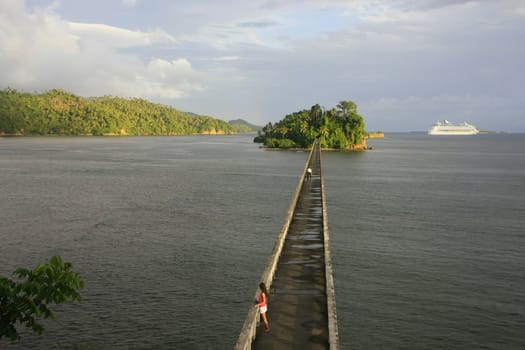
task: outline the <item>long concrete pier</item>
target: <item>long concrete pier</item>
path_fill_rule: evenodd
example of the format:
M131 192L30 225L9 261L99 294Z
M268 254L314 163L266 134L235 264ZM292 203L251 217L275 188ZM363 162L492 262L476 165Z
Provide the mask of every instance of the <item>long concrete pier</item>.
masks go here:
M267 314L270 325L270 333L265 333L261 324L258 309L251 304L235 349L339 349L338 333L332 267L330 255L329 237L321 154L318 142L316 142L310 152L274 248L261 279L269 288L268 310ZM309 166L313 171L312 179L307 179L306 171ZM260 293L256 290L254 300Z

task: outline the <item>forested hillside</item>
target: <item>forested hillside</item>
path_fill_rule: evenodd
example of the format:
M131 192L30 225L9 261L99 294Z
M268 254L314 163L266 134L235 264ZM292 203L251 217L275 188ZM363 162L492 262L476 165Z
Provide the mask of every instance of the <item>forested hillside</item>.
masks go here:
M232 125L240 126L244 126L244 128L242 128L248 132L254 132L262 130L262 126L256 125L248 122L242 119L238 119L234 120L230 120L229 123Z
M351 101L341 101L336 107L329 110L323 108L317 104L312 106L310 110L304 110L287 115L280 121L274 124L268 123L259 134L254 141L264 143L265 147L276 148L307 148L311 146L316 138L320 138L320 143L322 148L345 149L362 149L366 148L366 136L364 120L357 112L357 105Z
M152 103L142 99L132 99L107 96L103 97L83 98L62 90L52 90L42 93L24 93L11 89L0 90L0 135L178 135L201 134L229 134L248 131L242 125L232 125L224 121L207 116L197 116L186 113L169 106Z

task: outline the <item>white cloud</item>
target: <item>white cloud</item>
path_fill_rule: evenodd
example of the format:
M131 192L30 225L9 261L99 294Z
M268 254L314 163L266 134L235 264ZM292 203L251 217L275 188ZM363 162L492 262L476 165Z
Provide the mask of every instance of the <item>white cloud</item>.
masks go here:
M80 23L69 22L68 25L71 34L83 40L93 40L103 44L109 47L121 48L139 46L146 46L160 43L175 44L176 40L173 37L159 29L154 31L146 32L126 29L102 24Z
M193 69L189 61L182 58L168 60L152 57L146 60L125 49L157 45L172 45L176 42L173 37L160 30L146 32L130 30L102 24L74 23L63 20L50 9L36 8L32 10L26 9L23 1L8 0L0 3L0 88L10 87L29 91L63 88L83 95L96 96L106 94L150 98L179 98L201 88L198 75Z
M132 7L136 5L137 4L137 0L122 0L122 4L128 7Z
M241 59L240 56L220 56L222 57L217 57L212 59L212 60L217 61L237 61Z

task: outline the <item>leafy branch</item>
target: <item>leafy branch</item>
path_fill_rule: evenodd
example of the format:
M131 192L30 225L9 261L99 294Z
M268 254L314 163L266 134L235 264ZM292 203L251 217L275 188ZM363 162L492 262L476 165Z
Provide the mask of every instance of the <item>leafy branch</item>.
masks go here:
M5 337L14 341L20 339L20 335L16 327L17 324L22 324L40 335L44 330L43 325L38 322L39 318L55 318L53 311L49 308L48 304L59 304L71 301L80 301L81 297L79 291L85 285L81 276L72 270L72 264L64 261L60 256L53 256L48 263L39 264L34 270L19 267L14 273L21 281L17 282L0 275L0 338Z

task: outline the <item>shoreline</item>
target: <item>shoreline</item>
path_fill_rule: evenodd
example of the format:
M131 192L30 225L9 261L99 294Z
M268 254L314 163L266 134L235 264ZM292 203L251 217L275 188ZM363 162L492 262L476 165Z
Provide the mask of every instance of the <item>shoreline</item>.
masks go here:
M58 137L158 137L165 137L188 136L229 136L243 134L245 133L241 133L211 132L204 132L202 133L180 134L145 134L141 135L119 134L104 134L102 135L84 134L28 134L30 135L25 134L15 133L11 134L7 133L0 133L0 137Z
M336 148L321 148L322 151L337 152L358 152L362 151L371 150L374 148L367 146L366 141L365 141L361 144L351 146L353 147L347 148L338 149ZM267 147L262 145L259 148L270 151L284 151L305 152L309 152L311 148L296 148L298 147L290 148Z

